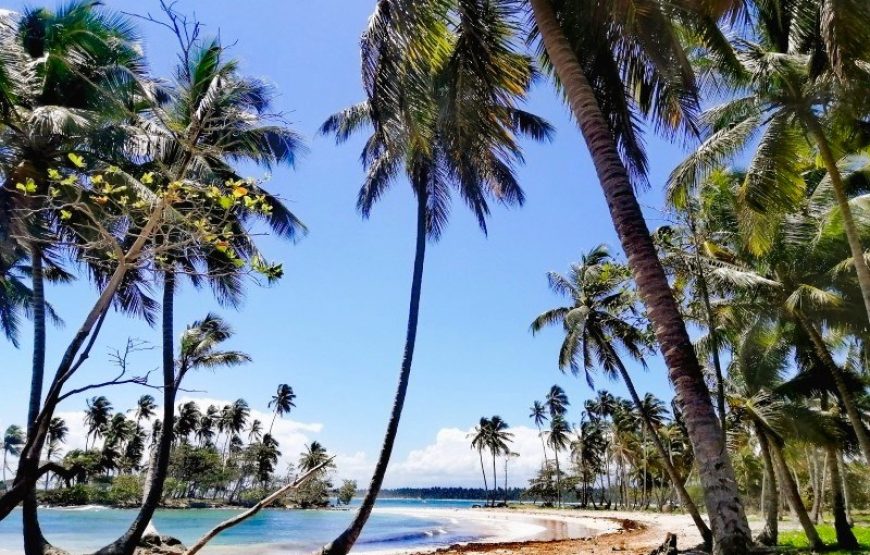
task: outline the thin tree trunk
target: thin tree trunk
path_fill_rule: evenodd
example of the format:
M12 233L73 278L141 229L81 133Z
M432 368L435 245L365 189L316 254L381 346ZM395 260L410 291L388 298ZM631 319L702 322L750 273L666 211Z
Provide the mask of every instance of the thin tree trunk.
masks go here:
M833 192L843 220L845 230L868 319L870 322L870 272L864 254L864 249L861 243L860 234L853 216L840 171L824 130L814 115L811 114L804 118L812 135L815 139L821 156L831 181Z
M837 463L842 482L845 509L847 521L850 526L854 525L854 521L851 512L851 505L848 481L848 469L844 462L842 451L838 449L837 452Z
M164 272L161 333L162 339L163 407L163 419L154 468L149 468L150 478L149 488L144 490L143 501L139 512L128 530L114 542L99 550L95 555L132 555L138 545L160 502L168 469L173 436L173 427L175 403L177 388L174 349L174 302L176 277L172 270Z
M355 518L348 528L321 550L324 555L346 555L354 545L369 517L378 495L390 460L400 421L409 382L417 332L427 235L427 196L425 187L421 187L417 192L417 224L415 254L407 330L404 354L396 393L382 448L369 487Z
M814 523L818 525L824 502L827 478L827 471L830 460L828 452L826 450L821 469L817 476L817 482L816 497L814 498L811 517Z
M711 544L713 540L712 532L700 514L699 510L685 488L685 482L673 465L668 452L663 445L659 435L653 427L648 415L645 410L628 371L620 361L617 366L631 398L640 414L644 424L644 434L649 429L653 442L661 457L666 471L679 495L681 502L692 518L705 543Z
M764 467L764 485L762 497L762 507L765 525L755 540L760 544L767 546L775 546L778 542L778 520L779 496L774 465L771 455L769 442L766 434L758 423L754 423L755 434L758 439Z
M493 495L492 503L493 509L496 505L498 496L497 487L496 457L495 451L492 451L492 456L493 478Z
M843 482L840 473L840 469L837 463L838 457L838 450L834 444L830 444L826 446L827 458L830 462L830 471L832 498L832 508L838 548L844 550L858 550L859 544L849 524L846 512L846 505L843 490Z
M824 545L818 533L809 516L801 498L798 487L788 467L777 438L768 437L771 457L777 470L784 494L793 513L798 519L806 535L812 549L816 551L823 549Z
M714 554L742 555L750 552L751 534L741 501L734 472L723 441L719 419L713 407L700 365L656 251L625 167L622 162L611 131L582 68L561 28L550 0L529 0L546 51L558 77L589 150L615 226L640 294L647 308L684 416L696 458L714 538Z
M843 403L850 422L856 434L865 462L870 463L870 435L863 423L860 413L855 404L854 393L847 387L840 368L834 360L827 345L815 325L800 311L796 311L796 316L801 325L809 336L821 361L828 369L834 381L840 399Z
M485 468L482 455L482 449L478 449L481 469L484 483L485 498L485 505L487 505L489 501L489 493L487 480L485 472Z
M554 447L554 454L556 473L557 502L557 505L560 509L562 505L562 498L561 477L558 454L559 449Z

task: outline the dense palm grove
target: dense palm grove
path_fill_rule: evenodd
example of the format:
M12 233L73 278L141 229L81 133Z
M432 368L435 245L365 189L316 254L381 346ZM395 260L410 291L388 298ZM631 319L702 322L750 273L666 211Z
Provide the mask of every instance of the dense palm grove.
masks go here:
M589 153L626 259L601 246L589 250L566 272L546 275L560 305L530 317L533 335L555 325L565 334L555 366L594 385L603 378L623 383L627 399L599 389L578 408L559 385L531 404L530 417L540 436L542 465L526 496L554 505L687 511L714 554L744 555L756 544L776 545L781 514L794 515L812 549L824 547L817 523L830 514L839 547L856 548L852 511L868 507L870 277L868 191L870 177L870 6L864 0L763 0L753 1L378 0L361 40L363 101L329 117L320 130L343 142L356 132L369 133L361 156L366 175L356 202L366 218L389 187L402 180L414 192L416 237L405 348L389 422L367 492L350 526L323 549L323 553L344 555L353 547L372 512L391 458L413 365L427 248L446 232L452 196L462 199L485 233L492 203L518 207L526 199L515 170L525 159L520 137L545 142L554 132L549 122L521 108L533 83L545 75L568 106ZM159 504L185 502L272 503L271 490L298 506L322 506L333 492L346 504L357 488L351 481L334 490L331 458L320 444L311 443L294 468L277 468L281 447L272 433L276 420L295 407L292 387L282 383L272 398L269 424L252 419L246 401L211 407L177 399L187 373L246 364L248 355L220 347L233 334L227 322L212 313L178 331L173 302L183 286L209 289L223 306L237 307L249 283L279 280L283 270L257 247L261 230L292 241L307 230L268 185L240 174L239 165L292 165L303 146L297 133L271 111L272 89L246 76L218 40L202 37L202 27L164 2L161 22L177 38L178 66L170 79L149 74L133 20L90 1L77 0L55 10L40 8L3 16L0 43L0 326L12 346L31 331L33 348L28 415L4 433L0 520L21 506L27 555L56 552L39 529L38 498L56 503L99 501L138 506L133 523L99 554L133 553ZM126 366L136 342L115 353L116 376L77 388L70 381L85 364L105 322L115 311L160 327L161 364L156 376L131 376ZM482 417L469 440L479 459L488 506L507 502L513 435L502 417ZM57 321L45 284L87 280L96 292L57 361L46 361L46 328ZM648 129L692 145L666 184L650 184L643 133ZM671 404L635 389L633 379L658 353L676 394ZM56 413L62 402L87 398L85 449L65 450L69 427ZM665 188L669 225L649 231L635 193L648 184ZM122 383L154 389L130 410L116 410L101 390ZM764 529L752 535L746 512L759 513Z

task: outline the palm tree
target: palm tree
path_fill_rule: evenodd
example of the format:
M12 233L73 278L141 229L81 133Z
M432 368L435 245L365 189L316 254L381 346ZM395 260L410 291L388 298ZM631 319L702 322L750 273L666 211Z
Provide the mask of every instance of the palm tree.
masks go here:
M488 486L483 458L483 452L488 446L488 442L490 434L490 429L492 425L489 418L481 417L478 424L470 435L471 439L471 448L476 449L479 455L480 465L484 484L484 488L487 504L488 505L490 500L488 490Z
M233 331L227 323L215 314L209 313L206 317L189 325L181 335L178 359L174 365L173 377L168 385L176 392L185 377L190 371L202 369L231 368L250 362L250 357L243 352L232 350L220 350L220 346L233 337ZM166 424L161 426L161 433L154 457L154 464L149 466L149 474L143 489L143 502L139 512L128 530L114 542L98 551L98 555L109 555L129 552L138 542L150 521L163 494L163 488L169 464L170 448L174 439L173 427ZM240 399L235 406L233 425L240 424L237 430L242 430L249 411ZM198 422L194 422L191 430L195 429Z
M328 459L329 457L328 453L321 443L314 441L305 446L305 450L300 457L299 464L299 469L304 472L314 469Z
M553 450L555 463L556 475L557 499L558 506L561 507L562 499L561 474L559 462L559 452L567 448L570 443L570 428L563 415L557 414L551 417L550 425L550 429L548 433L547 442Z
M179 406L173 429L173 436L175 440L186 444L189 440L190 434L196 432L199 427L202 414L195 401L190 401Z
M495 506L498 495L497 488L497 476L496 465L497 457L501 455L508 455L510 451L509 443L513 441L513 434L508 431L508 425L499 415L495 415L489 419L487 431L486 443L492 457L493 479L493 506Z
M644 320L637 307L636 297L630 287L630 276L627 268L615 263L604 245L598 245L583 255L581 261L573 266L567 276L552 272L548 274L550 289L568 299L570 304L545 311L533 321L530 328L533 334L538 333L544 326L561 324L565 333L558 360L560 370L577 375L582 371L588 384L593 387L592 371L599 366L610 379L621 377L643 421L644 438L649 433L672 482L676 487L682 501L706 542L711 543L711 532L685 488L683 478L679 476L654 428L651 414L646 412L644 402L639 396L618 349L645 367L644 354L651 347ZM646 501L646 481L644 481L644 497Z
M547 456L546 445L543 434L542 428L548 419L546 406L541 402L536 400L530 409L531 411L529 416L533 421L538 431L538 435L541 440L544 459L544 467L546 467L548 463Z
M560 416L564 416L570 403L564 390L559 385L552 385L545 398L545 403L551 419Z
M255 442L260 440L263 436L262 431L262 422L257 419L253 419L249 428L248 433L248 439L249 443ZM271 438L271 433L267 433Z
M87 439L93 437L94 441L103 436L107 428L113 408L112 405L105 396L98 396L87 400L87 409L85 412L85 422L87 429L85 448L87 452Z
M279 415L283 417L284 414L289 414L292 408L295 408L294 400L296 396L292 387L287 384L279 384L275 395L273 395L268 407L274 407L274 412L272 421L268 433L271 434L275 419Z
M154 397L146 394L139 397L137 401L135 412L135 420L138 425L141 420L150 420L152 416L154 416L157 406Z
M22 446L24 443L24 432L19 426L11 425L4 432L2 445L3 451L3 467L2 472L4 487L6 483L6 471L8 468L7 459L7 455L20 456Z
M752 539L724 442L719 421L709 396L702 371L637 200L629 169L643 177L646 160L636 135L634 105L628 95L641 89L646 92L638 107L664 127L691 126L689 115L695 107L693 72L674 27L678 21L693 14L665 13L675 5L655 2L643 10L623 10L619 4L572 3L549 0L528 0L543 50L588 147L618 235L642 299L645 303L680 402L697 459L699 471L714 535L714 552L739 555L748 552ZM706 19L715 21L718 13Z
M524 100L534 74L530 59L514 50L516 37L513 27L505 24L491 2L479 0L457 0L453 7L437 2L419 2L413 11L428 22L427 37L444 46L442 53L427 59L425 68L416 67L416 49L395 35L391 24L394 0L380 0L363 39L363 81L368 100L328 119L321 131L335 134L339 142L368 124L373 130L362 156L368 172L356 204L365 218L403 169L416 199L417 223L411 293L404 353L392 410L372 480L354 522L323 550L331 555L345 555L355 543L371 513L389 463L407 391L416 341L426 244L439 238L447 223L451 189L467 203L485 233L490 199L508 205L520 205L525 198L512 169L523 159L516 135L526 135L538 140L547 138L552 130L546 122L515 107ZM402 89L401 97L381 94L384 88ZM418 40L412 32L408 37L411 42Z
M60 417L53 417L49 426L46 459L51 462L53 456L60 448L60 444L65 443L69 430L65 421ZM49 477L47 473L45 484L45 489L48 490Z

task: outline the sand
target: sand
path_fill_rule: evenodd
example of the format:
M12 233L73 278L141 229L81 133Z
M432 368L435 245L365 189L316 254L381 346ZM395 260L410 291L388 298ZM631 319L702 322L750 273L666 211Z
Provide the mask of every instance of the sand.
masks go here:
M669 532L678 536L678 546L682 551L701 544L701 538L691 518L683 514L661 514L627 511L575 511L520 508L516 509L457 510L452 513L460 518L493 523L497 523L500 530L480 541L467 544L458 544L434 550L415 552L419 554L461 555L506 555L510 554L533 555L576 555L617 553L645 555L662 543ZM781 529L790 529L790 522L781 522ZM761 524L750 521L751 525Z

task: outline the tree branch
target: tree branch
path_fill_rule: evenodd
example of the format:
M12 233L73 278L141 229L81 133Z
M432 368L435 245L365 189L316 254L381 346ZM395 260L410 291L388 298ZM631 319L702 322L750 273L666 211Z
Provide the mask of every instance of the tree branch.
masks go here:
M185 553L185 555L194 555L200 551L208 542L220 533L227 529L236 525L256 514L263 508L268 506L293 489L297 488L333 461L334 456L327 459L298 478L291 483L284 486L268 496L246 511L222 522L216 526L204 535L190 548Z

